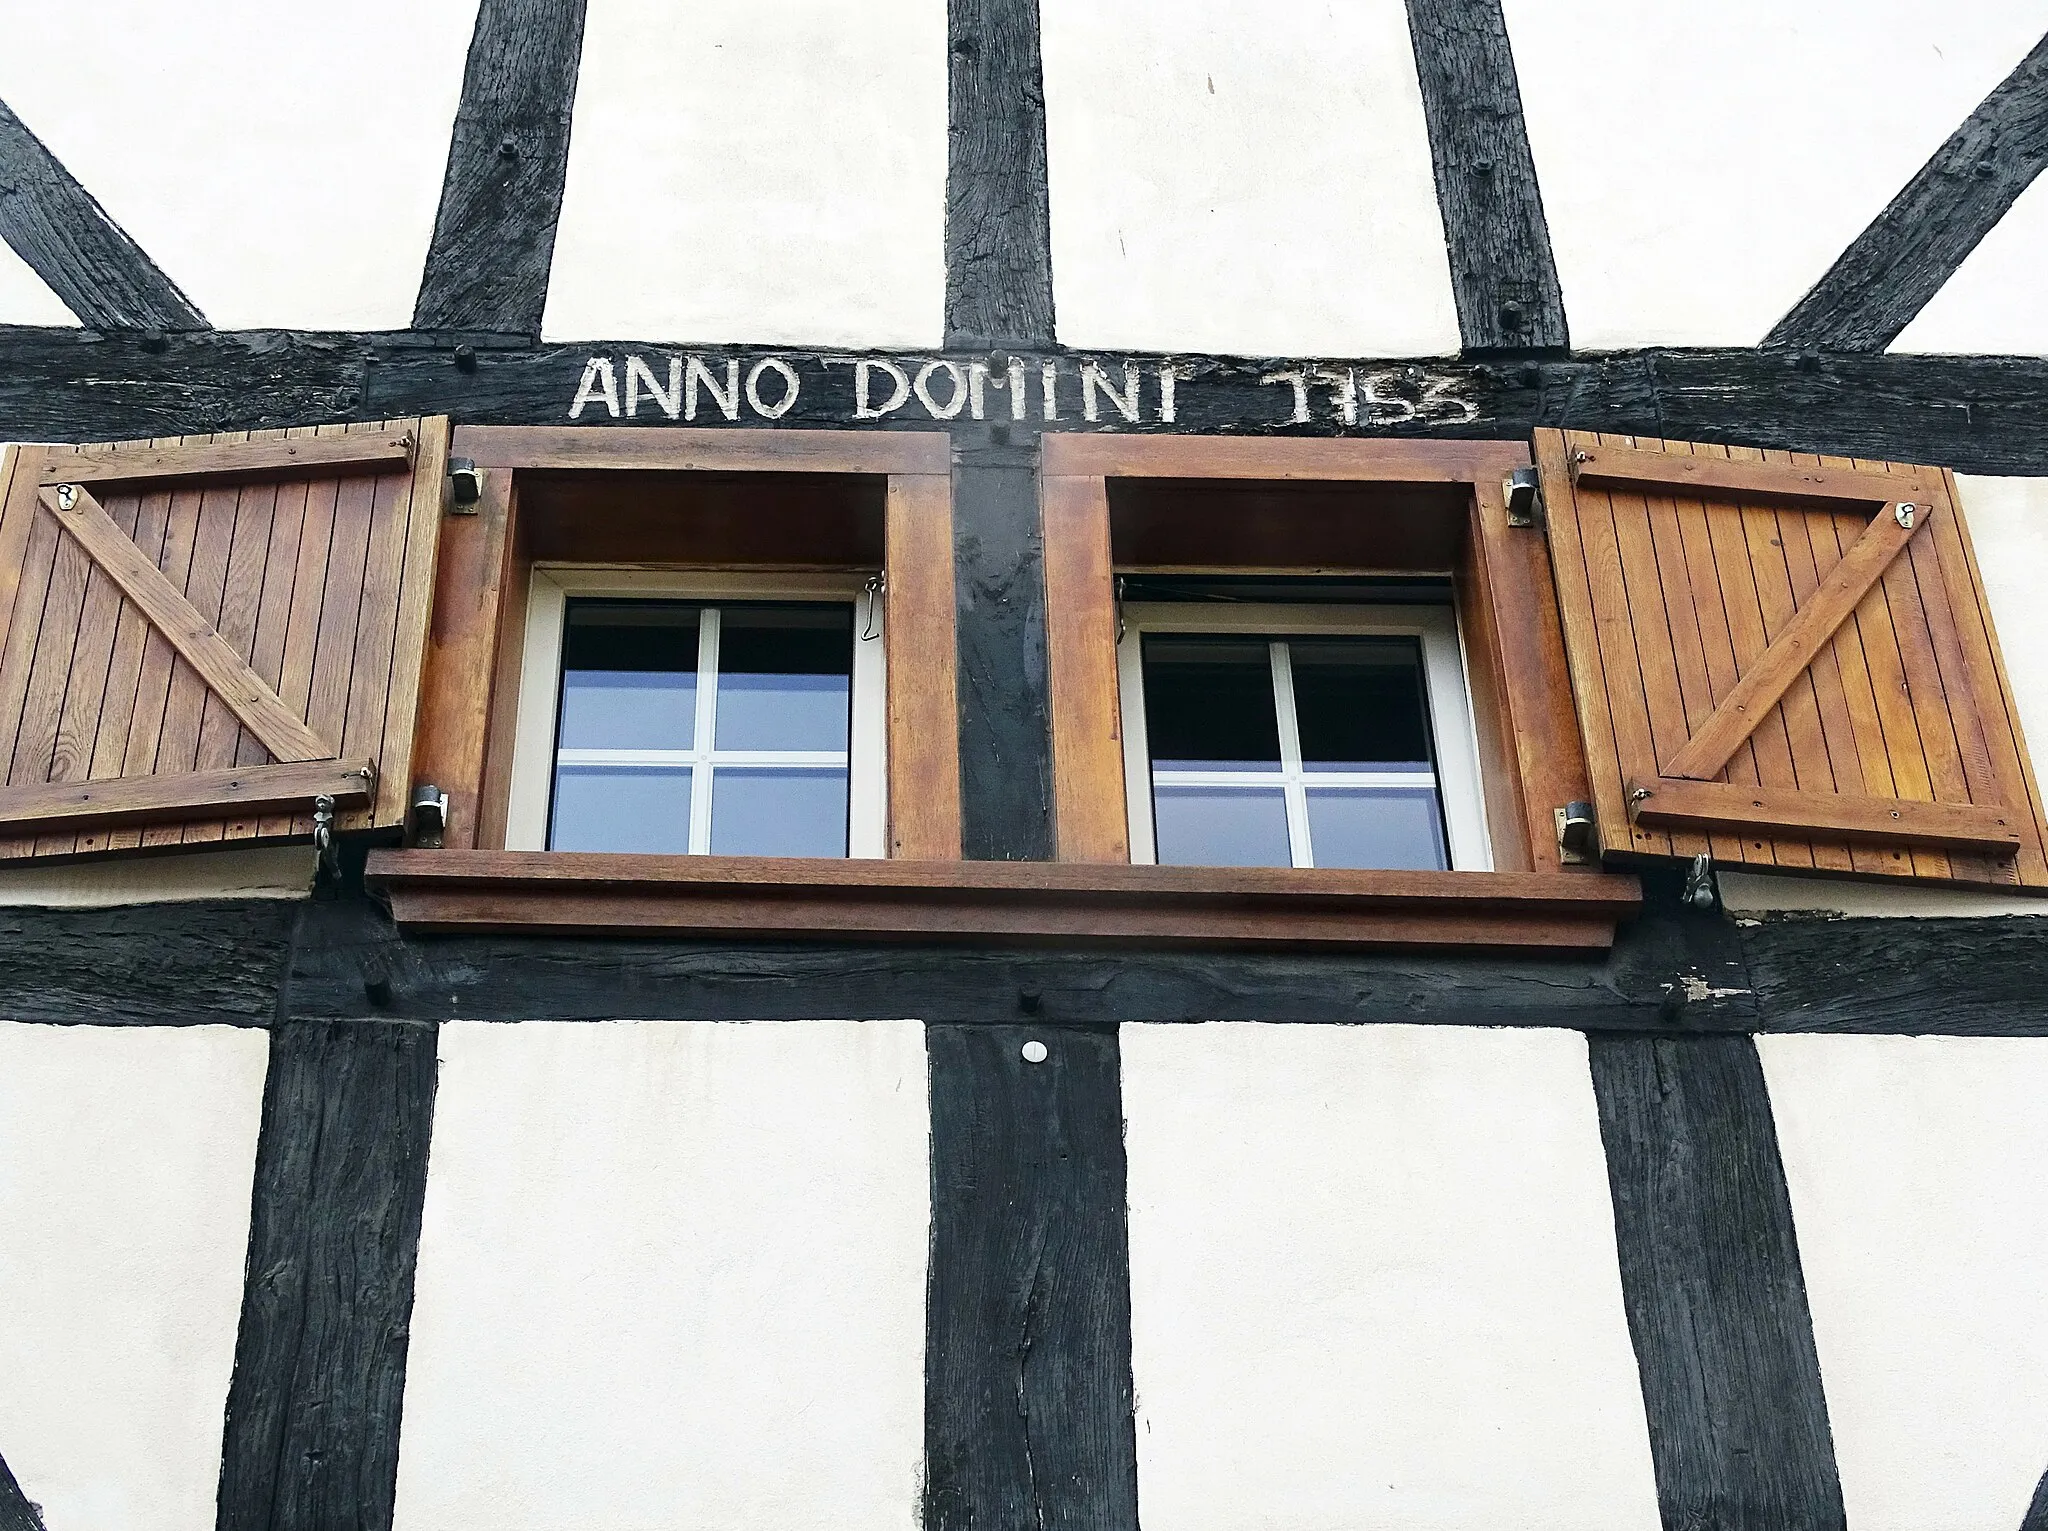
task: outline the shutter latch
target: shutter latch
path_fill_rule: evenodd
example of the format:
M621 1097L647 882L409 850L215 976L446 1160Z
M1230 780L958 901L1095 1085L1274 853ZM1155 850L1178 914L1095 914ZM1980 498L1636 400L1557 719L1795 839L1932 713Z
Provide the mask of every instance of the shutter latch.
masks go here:
M1594 861L1596 844L1594 808L1590 802L1574 801L1553 810L1561 865L1589 865Z
M1685 880L1681 894L1681 902L1689 908L1702 911L1710 911L1715 907L1716 897L1710 853L1703 851L1694 857Z
M1533 466L1512 469L1503 482L1503 494L1506 506L1507 524L1511 527L1525 528L1538 526L1541 517L1542 503L1538 471Z
M472 515L477 513L483 486L483 472L471 458L450 458L449 467L451 511L456 514Z

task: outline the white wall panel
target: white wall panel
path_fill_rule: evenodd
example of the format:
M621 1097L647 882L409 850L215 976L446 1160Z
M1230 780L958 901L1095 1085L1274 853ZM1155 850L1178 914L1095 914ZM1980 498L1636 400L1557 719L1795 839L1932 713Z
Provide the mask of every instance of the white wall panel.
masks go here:
M1310 356L1406 356L1455 352L1458 332L1414 58L1400 0L1045 0L1042 15L1057 330L1066 345Z
M538 1531L600 1519L609 1531L722 1531L745 1526L911 1531L922 1448L923 1304L929 1228L928 1113L922 1028L915 1022L455 1024L441 1028L441 1063L404 1410L396 1522L401 1531Z
M0 1452L52 1531L198 1531L213 1524L225 1408L243 1288L254 1159L268 1048L266 1032L238 1028L50 1027L0 1020Z
M923 0L591 0L545 331L550 337L934 346L943 326L947 86L945 6Z
M2019 1524L2048 1460L2048 1181L2040 1169L2048 1159L2048 1039L1767 1036L1759 1039L1788 1180L1849 1523L1857 1531L1966 1531Z
M1419 1026L1125 1025L1121 1031L1129 1164L1134 1353L1141 1507L1152 1531L1265 1531L1386 1525L1413 1531L1490 1526L1654 1531L1659 1523L1642 1399L1622 1304L1610 1201L1583 1037L1575 1033Z
M2042 281L2043 253L2048 247L2048 177L2030 186L1890 348L1897 352L2048 354L2048 282Z
M4 241L0 241L0 324L77 327L78 321L50 288Z
M1638 0L1505 0L1531 140L1575 347L1607 348L1654 344L1754 345L1787 312L2042 35L2039 0L1719 0L1713 5L1644 5Z
M2048 581L2048 479L1958 476L1959 498L1984 581L1993 622L2018 708L2022 731L2038 772L2048 761L2048 613L2040 592ZM1724 904L1737 915L1777 910L1826 910L1861 916L1975 916L2006 913L2048 914L2048 896L1893 886L1835 879L1722 872L1718 874Z
M344 7L256 0L207 0L198 6L115 0L57 5L9 0L0 5L0 95L213 323L222 328L276 327L370 329L409 325L437 205L477 0L356 0Z

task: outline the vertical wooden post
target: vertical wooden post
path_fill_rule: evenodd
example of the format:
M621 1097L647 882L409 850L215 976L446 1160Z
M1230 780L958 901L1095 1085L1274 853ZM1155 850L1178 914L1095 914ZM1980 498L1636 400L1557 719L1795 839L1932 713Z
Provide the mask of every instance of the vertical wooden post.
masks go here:
M1054 772L1054 796L1058 859L1063 861L1121 863L1130 860L1118 685L1115 580L1111 553L1106 480L1100 476L1045 475L1041 485Z
M893 475L888 482L885 521L886 637L888 674L889 846L893 858L957 860L961 853L961 789L951 480L945 475Z

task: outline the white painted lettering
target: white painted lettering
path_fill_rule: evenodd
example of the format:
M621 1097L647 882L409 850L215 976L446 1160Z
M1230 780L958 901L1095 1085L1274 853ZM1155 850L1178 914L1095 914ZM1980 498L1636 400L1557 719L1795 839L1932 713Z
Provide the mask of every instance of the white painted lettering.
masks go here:
M1313 379L1330 387L1334 394L1340 419L1346 427L1355 426L1358 420L1357 391L1355 369L1348 368L1341 371L1329 368L1318 368L1312 374Z
M1007 385L1010 397L1012 420L1023 421L1026 417L1025 384L1025 365L1020 359L1011 358L1007 367Z
M1050 422L1059 418L1057 406L1057 368L1054 362L1043 362L1041 366L1041 384L1042 418Z
M920 369L915 379L914 390L919 401L934 420L950 420L959 415L968 398L969 385L959 366L950 360L934 360ZM943 407L934 399L930 386L935 375L942 372L948 376L950 398ZM977 408L974 418L981 418Z
M1425 410L1438 405L1445 405L1457 411L1455 419L1444 419L1442 423L1468 423L1479 419L1479 408L1474 401L1456 392L1458 379L1443 377L1431 381L1425 389L1422 405Z
M627 418L635 418L644 390L670 420L679 419L682 405L682 361L678 358L669 358L668 386L664 389L644 360L639 355L629 355L626 360L625 413Z
M1159 398L1159 418L1162 423L1174 423L1177 418L1176 393L1177 374L1172 364L1163 364L1158 368Z
M862 359L855 364L856 419L870 420L881 418L901 407L910 397L910 380L900 367L886 360ZM889 398L878 406L871 404L872 376L877 371L888 374L892 391Z
M1262 385L1285 383L1291 386L1293 393L1293 407L1288 423L1299 424L1308 423L1309 419L1307 386L1308 375L1304 370L1295 369L1264 374L1259 380Z
M969 411L971 419L978 421L985 419L986 388L991 377L986 362L976 361L969 363L967 371L969 395ZM1002 380L997 378L995 386L1003 387Z
M1397 392L1383 392L1381 384L1391 381L1397 388L1400 374L1388 371L1366 374L1363 383L1362 393L1374 420L1388 423L1399 423L1415 419L1418 414L1416 406Z
M579 419L586 405L603 402L611 418L619 417L620 409L614 369L610 357L590 357L586 365L581 382L568 415L571 420Z
M726 375L723 390L700 357L691 354L687 365L684 419L695 420L697 415L697 393L700 382L727 421L738 420L740 395L739 364L736 360L726 362Z
M763 418L776 419L787 413L797 400L800 390L800 381L793 369L779 358L769 357L760 361L749 371L746 381L746 397L751 408ZM758 387L763 374L774 371L782 380L781 398L772 406L763 401Z
M1136 366L1127 363L1124 367L1124 385L1121 391L1111 386L1100 365L1092 361L1082 364L1081 376L1084 418L1091 423L1099 419L1097 394L1105 395L1125 422L1138 422L1140 401L1139 395L1140 375Z

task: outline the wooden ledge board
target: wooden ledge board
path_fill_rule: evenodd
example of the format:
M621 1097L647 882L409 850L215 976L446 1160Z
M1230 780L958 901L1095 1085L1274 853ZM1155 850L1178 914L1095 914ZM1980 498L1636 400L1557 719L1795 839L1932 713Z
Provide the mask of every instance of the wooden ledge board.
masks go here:
M228 476L251 479L300 476L324 469L360 472L396 471L413 466L418 444L410 428L387 432L358 432L347 435L113 448L90 446L73 450L51 449L42 462L41 481L45 486L64 483L178 480Z
M1060 944L1275 946L1360 949L1453 946L1479 951L1600 950L1612 945L1616 922L1639 909L1640 889L1633 877L1599 874L1300 871L1001 862L939 862L615 855L533 852L401 851L371 853L366 879L389 894L398 923L417 932L526 932L751 936L767 939L962 940Z
M1236 479L1354 481L1393 484L1459 484L1502 473L1532 462L1525 441L1269 438L1068 433L1048 432L1041 437L1045 475L1119 478Z
M481 466L517 469L745 472L756 471L900 475L946 475L951 473L951 439L945 433L895 430L870 431L739 429L651 426L458 426L453 433L450 456L471 459Z

